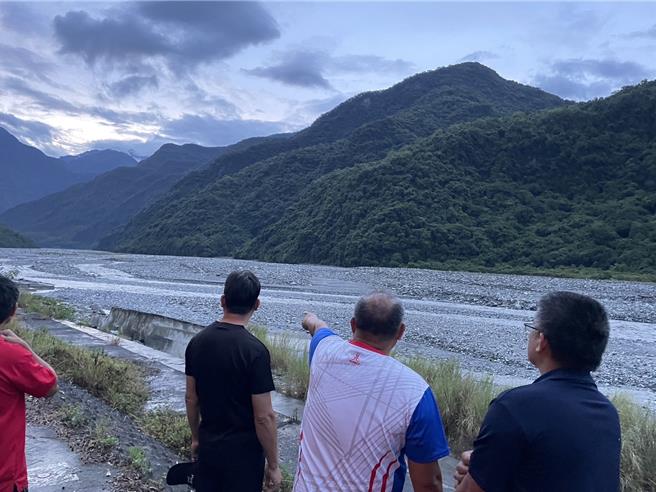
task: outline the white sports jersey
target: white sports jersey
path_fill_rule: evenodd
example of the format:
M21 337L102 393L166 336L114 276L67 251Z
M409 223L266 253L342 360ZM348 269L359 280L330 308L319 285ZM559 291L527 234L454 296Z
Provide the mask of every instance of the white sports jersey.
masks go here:
M402 490L406 472L405 456L417 463L433 462L449 453L439 413L432 392L425 381L416 373L398 361L362 343L345 341L325 327L316 332L310 347L311 374L308 395L303 417L298 467L294 487L295 492L396 492Z

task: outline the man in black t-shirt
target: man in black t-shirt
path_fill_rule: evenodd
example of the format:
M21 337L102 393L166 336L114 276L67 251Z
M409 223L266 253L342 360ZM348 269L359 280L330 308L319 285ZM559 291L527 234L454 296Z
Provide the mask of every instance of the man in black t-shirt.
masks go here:
M504 392L491 403L472 451L464 453L456 472L457 492L618 492L620 485L621 430L617 411L609 400L598 391L590 373L598 368L609 337L609 322L603 306L589 297L569 292L553 292L540 300L534 323L525 323L528 333L528 359L542 374L534 383Z
M277 490L282 482L278 461L276 413L272 409L270 392L274 390L268 349L244 327L259 306L260 281L250 271L238 271L230 274L226 280L221 301L223 312L222 319L208 326L191 340L185 354L187 382L186 398L187 414L192 434L192 458L198 460L198 474L195 487L198 492L260 492L266 474L265 490Z

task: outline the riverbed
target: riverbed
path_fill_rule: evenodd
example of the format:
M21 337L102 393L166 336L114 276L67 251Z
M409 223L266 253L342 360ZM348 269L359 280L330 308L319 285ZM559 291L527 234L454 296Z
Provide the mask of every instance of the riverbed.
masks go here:
M40 249L34 250L0 249L0 271L11 272L16 278L45 285L42 293L73 305L83 318L115 306L149 312L201 324L208 324L220 315L219 298L225 278L231 270L250 269L262 280L261 308L256 312L253 322L267 326L270 330L285 331L301 336L300 321L304 311L314 311L345 337L349 334L349 322L357 297L373 290L390 290L401 297L406 310L407 333L398 349L399 354L458 360L463 368L478 375L493 374L499 384L514 385L529 382L538 375L526 360L526 334L522 323L532 320L537 301L544 293L555 290L569 290L593 296L605 305L611 317L611 337L602 365L595 378L606 392L625 391L641 402L656 408L656 284L618 281L587 280L390 268L344 268L321 266L277 264L222 258L175 257L121 254L91 251Z

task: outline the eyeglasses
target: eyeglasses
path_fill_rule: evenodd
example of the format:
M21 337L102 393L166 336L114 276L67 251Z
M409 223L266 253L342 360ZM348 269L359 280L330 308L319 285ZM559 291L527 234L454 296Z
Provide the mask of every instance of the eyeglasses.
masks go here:
M525 328L532 330L534 330L541 333L544 331L538 327L537 327L532 323L525 322L524 324Z

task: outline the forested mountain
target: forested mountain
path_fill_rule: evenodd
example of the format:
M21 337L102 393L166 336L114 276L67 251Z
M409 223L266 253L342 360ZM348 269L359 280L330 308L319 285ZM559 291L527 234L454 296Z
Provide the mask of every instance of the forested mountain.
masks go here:
M39 150L21 142L11 134L0 127L0 212L20 203L28 202L64 188L82 179L65 168L59 160L48 156Z
M0 248L29 248L34 247L34 244L29 240L12 231L4 226L0 225Z
M523 111L541 110L563 105L564 101L540 90L505 80L488 68L476 63L465 63L413 76L389 89L356 96L320 118L309 128L285 140L267 142L221 157L208 169L190 174L159 200L132 220L124 230L101 243L101 247L133 252L199 255L232 255L268 227L282 218L315 180L336 170L349 168L382 159L390 152L454 124Z
M533 114L479 121L442 130L379 161L328 174L307 187L286 214L261 229L241 252L241 256L272 261L326 263L341 265L410 265L459 268L512 267L587 267L653 274L656 269L656 81L626 89L606 99Z
M155 200L188 172L205 164L222 153L224 148L207 148L192 144L182 145L166 144L151 156L133 167L121 167L99 176L89 182L78 184L65 190L16 207L0 215L0 222L27 236L41 246L62 247L94 247L100 237L106 236L125 224L137 213Z
M102 150L91 150L78 155L72 155L64 156L59 158L63 163L64 167L73 173L81 176L85 180L89 180L96 176L107 172L119 167L131 167L136 165L137 161L131 156L123 152L108 149Z

